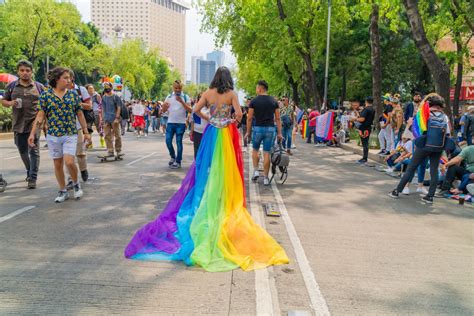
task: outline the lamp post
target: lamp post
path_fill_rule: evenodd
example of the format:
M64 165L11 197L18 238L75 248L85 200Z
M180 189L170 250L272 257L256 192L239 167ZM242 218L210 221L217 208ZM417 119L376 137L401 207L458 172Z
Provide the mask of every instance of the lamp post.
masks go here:
M328 12L327 33L326 54L325 76L324 81L324 94L323 105L323 109L326 109L328 105L327 94L328 96L328 81L329 61L330 40L331 22L331 0L328 0Z

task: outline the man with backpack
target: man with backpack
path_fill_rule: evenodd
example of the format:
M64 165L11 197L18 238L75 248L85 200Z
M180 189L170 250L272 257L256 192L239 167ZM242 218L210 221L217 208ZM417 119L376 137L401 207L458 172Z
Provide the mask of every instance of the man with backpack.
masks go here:
M89 145L84 143L84 134L90 134L88 129L87 131L83 131L79 119L76 118L77 139L76 154L77 161L82 180L85 182L87 181L89 176L87 168L87 161L86 150ZM80 104L86 123L91 120L91 114L93 108L91 98L87 90L84 86L80 86L75 83L75 76L73 70L70 71L71 81L69 89L73 91L78 95L80 100ZM67 186L70 191L73 187L73 182L70 178Z
M405 172L396 189L395 189L388 195L393 198L399 198L399 194L404 189L406 185L412 178L418 166L428 158L430 163L430 187L427 195L422 197L422 201L428 204L432 204L438 182L438 170L440 159L449 139L450 130L448 117L444 114L443 110L445 103L444 99L437 94L433 93L427 96L425 100L429 105L430 114L427 124L427 131L415 140L415 151L406 172ZM421 103L423 107L424 102Z
M120 128L122 116L121 115L123 105L122 101L118 95L114 94L111 83L106 82L104 85L104 94L102 100L102 114L105 137L105 139L109 157L113 157L116 151L117 156L121 155L122 147ZM115 152L114 150L114 137L115 138ZM128 114L128 110L126 113L123 114Z
M18 62L17 67L18 80L14 81L7 85L4 97L1 102L4 107L13 107L12 111L14 139L27 173L26 179L29 189L35 189L36 185L40 160L39 149L39 130L34 140L35 147L28 147L28 138L37 113L37 106L39 97L44 89L43 85L33 80L33 65L28 61L23 60Z

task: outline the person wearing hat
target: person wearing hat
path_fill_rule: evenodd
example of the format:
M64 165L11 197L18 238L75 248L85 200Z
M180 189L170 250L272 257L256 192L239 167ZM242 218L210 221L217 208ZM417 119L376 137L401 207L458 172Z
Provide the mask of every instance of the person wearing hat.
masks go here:
M399 195L414 176L415 170L427 159L429 159L430 165L430 187L427 195L422 197L422 201L432 205L438 182L438 169L441 157L445 147L447 137L450 133L449 118L444 114L443 110L445 103L444 99L436 93L432 93L425 97L422 103L428 102L430 114L427 124L427 131L421 136L416 139L415 144L415 150L412 158L407 170L400 181L398 186L388 195L393 198L399 198Z
M378 137L380 145L381 151L380 149L379 155L386 155L390 153L394 149L393 138L393 133L391 123L391 114L393 110L393 107L391 103L391 95L387 93L382 97L384 105L384 110L382 114L379 118L380 130Z
M122 147L120 127L121 127L121 117L122 101L118 95L114 94L112 84L107 82L104 85L104 93L102 99L102 112L104 135L105 140L108 153L108 156L113 157L115 152L117 155L121 155ZM115 141L115 148L114 145L114 139Z

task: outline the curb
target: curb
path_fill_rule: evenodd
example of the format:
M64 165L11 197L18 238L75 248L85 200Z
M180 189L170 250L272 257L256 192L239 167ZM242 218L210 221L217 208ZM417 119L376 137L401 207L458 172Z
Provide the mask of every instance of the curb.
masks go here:
M363 148L356 145L357 144L351 143L344 143L346 144L341 144L340 147L341 148L347 151L353 152L355 154L362 155L363 153ZM379 163L382 164L386 165L385 164L384 158L383 158L376 153L369 150L369 156L368 154L369 159Z
M0 133L0 140L11 140L15 137L13 136L14 134L12 133Z

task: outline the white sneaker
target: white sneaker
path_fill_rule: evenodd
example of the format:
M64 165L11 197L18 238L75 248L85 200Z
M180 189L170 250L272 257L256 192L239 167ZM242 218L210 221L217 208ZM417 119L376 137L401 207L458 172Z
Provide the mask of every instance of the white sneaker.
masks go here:
M78 183L74 185L74 199L79 199L83 196L83 192L81 188L79 183Z
M247 153L247 149L245 146L242 151L244 152L242 153Z
M69 199L69 193L66 191L59 191L58 196L54 199L55 203L61 203L68 199Z
M252 178L252 181L257 181L259 177L259 172L260 171L256 170L255 169L254 174Z
M387 168L383 170L387 173L390 173L394 171L394 169L390 167Z
M402 192L402 194L407 195L411 194L410 193L410 191L409 187L405 187Z
M296 147L297 146L293 145L292 144L291 149L296 149Z
M270 185L270 182L268 177L264 177L263 185L266 186Z
M417 193L421 193L422 195L426 195L428 194L428 190L423 186L424 187L417 187L416 191Z

